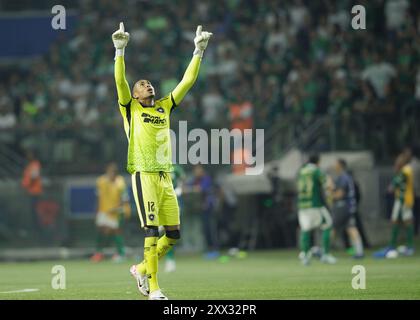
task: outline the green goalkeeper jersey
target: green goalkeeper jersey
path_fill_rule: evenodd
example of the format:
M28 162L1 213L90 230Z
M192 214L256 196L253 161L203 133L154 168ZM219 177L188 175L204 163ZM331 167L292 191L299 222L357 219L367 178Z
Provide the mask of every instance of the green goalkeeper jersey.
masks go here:
M160 99L155 101L153 106L144 106L136 99L132 98L129 86L125 76L125 65L123 56L117 56L115 60L115 78L121 114L124 122L124 127L128 140L127 171L131 174L142 171L145 172L172 172L172 160L170 130L170 115L172 111L182 100L197 78L201 62L201 57L195 54L189 64L182 79L172 92Z
M318 208L324 206L323 195L323 190L326 180L325 174L315 164L309 163L302 167L299 171L298 176L298 209L314 208Z
M156 101L154 107L146 107L141 105L137 100L133 99L126 105L120 105L120 111L124 121L124 128L129 142L128 146L127 167L127 171L131 174L138 171L155 172L161 171L168 172L172 171L172 162L170 132L170 113L176 105L171 93L165 97Z

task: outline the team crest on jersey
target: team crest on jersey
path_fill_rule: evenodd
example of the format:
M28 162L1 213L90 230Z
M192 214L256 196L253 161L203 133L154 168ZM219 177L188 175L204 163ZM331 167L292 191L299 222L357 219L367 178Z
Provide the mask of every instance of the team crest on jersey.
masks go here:
M161 107L160 107L155 110L159 111L157 112L164 113L164 109Z

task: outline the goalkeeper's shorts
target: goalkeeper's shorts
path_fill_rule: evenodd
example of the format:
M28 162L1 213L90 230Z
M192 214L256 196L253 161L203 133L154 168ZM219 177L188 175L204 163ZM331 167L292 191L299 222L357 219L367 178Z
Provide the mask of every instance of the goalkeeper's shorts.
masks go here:
M180 219L179 208L176 194L174 190L170 173L162 172L137 172L132 175L132 186L134 198L136 203L137 211L139 215L142 227L174 226L180 224Z

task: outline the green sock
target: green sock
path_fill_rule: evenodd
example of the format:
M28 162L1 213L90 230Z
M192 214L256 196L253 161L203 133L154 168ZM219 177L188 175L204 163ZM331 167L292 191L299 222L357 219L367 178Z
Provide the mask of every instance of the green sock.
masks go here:
M414 229L414 228L413 224L410 224L406 226L406 235L407 247L412 248L413 248Z
M105 235L104 236L104 247L109 247L111 245L113 236L109 234Z
M173 248L169 250L166 255L166 258L170 260L174 260L175 256L174 258L174 248Z
M301 231L301 236L300 240L301 252L302 250L305 254L308 253L308 252L310 248L310 232L308 231Z
M114 240L117 250L118 254L121 256L125 256L125 250L123 238L121 234L118 234L114 235Z
M322 235L322 240L323 252L324 254L328 254L330 250L330 238L331 228L330 228L323 230Z
M106 236L101 232L99 232L97 233L96 242L96 251L101 253L103 250L104 245Z
M391 237L390 246L395 248L396 247L399 231L399 225L397 224L393 224L392 226Z

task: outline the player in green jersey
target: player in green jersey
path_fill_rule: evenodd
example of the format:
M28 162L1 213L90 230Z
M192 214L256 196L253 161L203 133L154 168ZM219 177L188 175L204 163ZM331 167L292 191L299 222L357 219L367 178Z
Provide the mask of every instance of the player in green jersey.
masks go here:
M324 192L326 185L326 175L320 170L319 165L320 160L318 155L312 155L307 163L299 170L298 177L298 218L301 231L300 240L301 252L301 260L304 265L309 265L311 256L310 250L311 246L311 231L317 228L322 230L322 251L321 261L327 263L333 264L337 260L329 253L330 245L330 237L332 225L332 221L331 216L326 207Z
M124 24L120 22L120 28L111 36L116 50L115 59L115 77L120 111L123 118L125 131L129 142L128 146L127 169L132 176L132 184L133 192L142 227L145 231L144 256L143 262L130 268L130 272L136 280L138 288L143 295L148 296L150 300L167 300L166 296L160 290L157 279L158 265L158 259L164 256L180 237L180 228L179 209L176 194L169 174L172 170L172 163L170 135L170 115L173 111L178 106L197 78L203 53L207 46L211 33L203 31L201 26L197 27L196 35L194 39L195 49L191 60L180 83L169 93L160 99L155 99L155 90L150 81L142 79L136 82L131 91L125 76L124 52L129 40L129 34L124 29ZM166 234L159 238L158 226L163 226Z

